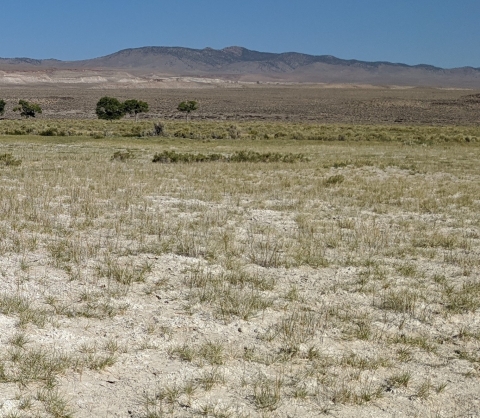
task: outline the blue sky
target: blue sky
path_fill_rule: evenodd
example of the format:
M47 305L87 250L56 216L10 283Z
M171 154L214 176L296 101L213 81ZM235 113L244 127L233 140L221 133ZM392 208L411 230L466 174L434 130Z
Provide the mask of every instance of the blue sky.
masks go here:
M9 1L3 0L0 9L0 57L56 58L66 60L86 59L109 54L125 48L148 46L181 46L193 48L211 47L216 48L237 45L260 51L275 52L295 51L318 55L333 55L340 58L373 61L381 60L411 64L425 63L448 68L462 66L480 67L480 0L241 0L139 0L37 0Z

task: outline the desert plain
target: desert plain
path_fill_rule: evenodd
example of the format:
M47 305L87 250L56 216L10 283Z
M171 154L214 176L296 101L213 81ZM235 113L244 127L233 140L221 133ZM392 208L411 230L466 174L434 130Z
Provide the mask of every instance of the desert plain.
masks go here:
M0 126L0 417L217 417L480 417L480 92L475 90L369 86L246 83L240 86L189 84L184 80L174 88L101 88L97 85L11 86L1 88L0 95L8 104ZM95 103L104 95L148 101L151 110L137 121L98 121L95 116ZM23 120L11 110L20 98L41 104L43 112L34 119ZM175 110L179 101L195 98L200 108L188 119ZM223 155L219 160L194 161L187 156ZM163 123L163 136L152 136L153 123Z

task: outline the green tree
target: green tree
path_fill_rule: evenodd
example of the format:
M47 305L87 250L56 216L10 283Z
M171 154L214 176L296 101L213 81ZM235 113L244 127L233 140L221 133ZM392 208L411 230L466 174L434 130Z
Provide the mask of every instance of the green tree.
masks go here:
M126 112L123 104L118 99L110 97L105 96L100 99L97 103L96 108L96 114L99 119L112 120L116 120L120 119L125 116Z
M188 115L193 111L197 110L198 108L198 103L195 101L183 101L178 105L177 110L181 111L186 113L186 119L188 122Z
M32 117L36 117L37 112L38 114L42 113L42 111L41 107L37 104L28 102L28 101L23 100L19 100L18 106L17 106L13 109L15 112L20 111L20 115L26 118Z
M3 115L5 111L6 103L3 99L0 99L0 115Z
M140 113L144 113L148 112L149 108L148 103L134 99L129 99L131 100L127 100L123 103L125 112L131 115L135 115L135 123L137 120L137 115Z

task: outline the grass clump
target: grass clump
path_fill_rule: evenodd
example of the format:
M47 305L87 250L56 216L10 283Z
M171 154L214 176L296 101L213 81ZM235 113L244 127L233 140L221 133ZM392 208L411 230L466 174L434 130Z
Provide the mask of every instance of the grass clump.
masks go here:
M18 166L21 164L21 160L20 159L16 159L13 155L9 153L4 153L6 154L0 154L0 166Z
M256 163L263 162L280 162L291 163L299 161L305 161L308 159L302 154L283 153L269 152L263 153L245 150L235 152L229 155L217 154L219 153L203 154L182 153L166 150L161 153L156 153L153 158L152 162L167 163L188 163L211 162L219 161L226 162L252 162Z
M239 151L235 152L228 157L228 161L233 162L280 162L291 163L299 161L305 161L308 159L302 154L283 153L271 152L261 153L253 151Z
M161 153L158 153L154 155L152 162L167 163L184 163L205 162L209 162L223 160L227 158L221 154L214 153L206 155L202 154L180 153L173 151L168 151L166 150Z
M418 296L418 294L414 292L407 289L401 289L397 290L390 290L385 293L381 305L383 309L389 310L400 313L404 313L414 315L415 313Z
M253 396L254 406L259 410L273 411L278 408L281 402L283 385L285 384L282 376L276 376L275 379L265 377L267 376L259 375L253 384Z
M330 186L343 183L345 179L345 178L343 175L339 174L337 175L332 176L328 177L325 181L325 185L327 186Z
M47 320L47 311L33 307L29 299L20 295L9 295L5 293L0 295L0 313L5 315L18 316L18 326L23 327L30 323L42 328Z
M251 286L245 287L243 283L239 282L235 285L228 281L228 276L221 275L221 276L214 275L209 272L199 271L194 271L187 280L187 284L190 288L190 292L189 299L192 304L198 303L209 305L213 308L215 315L227 322L236 317L247 320L253 317L259 312L264 311L273 304L272 299L266 296L253 284Z
M457 289L452 286L445 286L444 295L446 309L451 312L456 313L474 312L480 308L480 283L474 281L463 284L461 288Z
M132 152L128 150L124 151L116 151L111 157L111 161L119 161L124 162L128 160L128 159L132 159L134 156Z

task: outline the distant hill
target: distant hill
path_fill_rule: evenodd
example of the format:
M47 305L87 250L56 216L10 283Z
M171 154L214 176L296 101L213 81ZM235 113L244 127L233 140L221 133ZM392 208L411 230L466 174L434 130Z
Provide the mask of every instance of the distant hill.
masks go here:
M385 62L368 62L356 60L345 60L329 55L317 56L293 52L281 53L258 52L235 46L217 50L211 48L195 49L176 47L152 47L126 49L103 57L78 61L40 60L25 58L0 58L0 71L6 72L9 78L12 72L39 72L46 71L53 83L56 72L73 77L71 71L82 72L88 71L89 75L108 70L110 75L120 72L125 80L125 74L142 79L151 79L157 77L192 77L215 78L233 81L256 82L347 83L382 85L480 88L480 68L466 67L450 69L445 69L423 64L411 66L406 64Z

